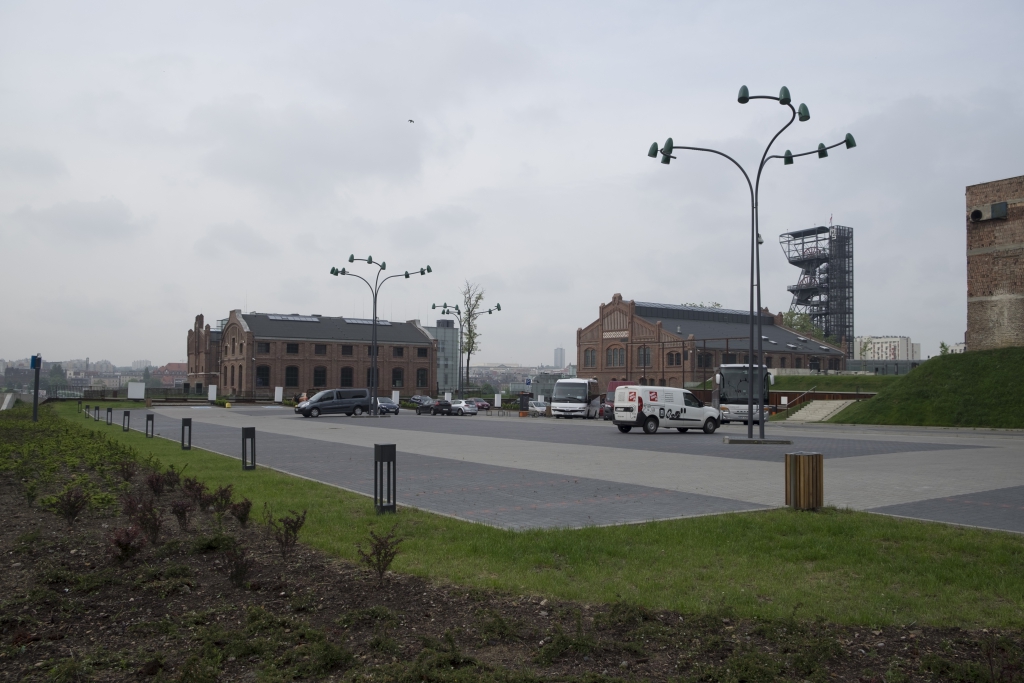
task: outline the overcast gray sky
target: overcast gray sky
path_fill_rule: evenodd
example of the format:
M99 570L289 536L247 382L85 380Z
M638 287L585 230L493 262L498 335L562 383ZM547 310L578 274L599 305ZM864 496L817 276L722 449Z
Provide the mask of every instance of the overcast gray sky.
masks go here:
M1024 174L1022 47L1011 30L1024 20L1020 2L763 2L247 3L0 2L0 274L3 282L0 357L107 358L121 365L144 357L158 363L184 360L186 332L199 312L212 321L235 309L370 317L369 295L363 283L327 273L353 253L387 261L389 272L431 264L434 274L384 285L380 316L435 324L431 302L454 301L464 279L480 282L504 311L483 320L480 361L552 362L552 349L560 345L575 359L575 334L616 291L631 299L672 303L717 301L730 308L746 308L748 202L744 180L726 161L692 152L666 167L645 156L653 140L716 147L752 166L788 111L771 102L736 103L739 86L772 96L785 84L813 116L784 133L775 150L805 151L853 132L859 147L767 168L761 190L764 304L785 311L798 270L787 264L777 243L781 232L835 222L855 229L856 333L909 335L934 355L940 341L961 342L966 324L964 186Z

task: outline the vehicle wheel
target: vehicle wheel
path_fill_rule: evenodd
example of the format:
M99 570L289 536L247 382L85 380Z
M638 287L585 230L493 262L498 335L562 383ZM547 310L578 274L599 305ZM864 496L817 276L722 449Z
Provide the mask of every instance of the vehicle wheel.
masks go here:
M688 428L677 428L677 431L681 433L686 433L688 430Z
M624 433L628 433L630 432L632 427L628 425L618 425L618 428L620 432Z
M309 416L310 415L304 413L302 414L303 418L308 418Z
M357 416L361 416L363 412L362 408L358 406L356 407L355 407L353 411L353 415Z
M396 409L395 412L396 417L399 413L399 409Z
M705 422L703 428L703 432L707 434L713 434L717 428L717 424L713 418L708 418Z
M431 414L432 416L436 416L437 413L435 409L431 409Z
M312 417L316 418L320 416L320 410L317 408L313 408L310 412L311 417Z
M643 423L643 429L646 434L653 434L657 432L658 428L658 422L657 418L653 416L649 416Z
M459 409L457 414L458 416L462 416L464 415L464 411L461 409Z

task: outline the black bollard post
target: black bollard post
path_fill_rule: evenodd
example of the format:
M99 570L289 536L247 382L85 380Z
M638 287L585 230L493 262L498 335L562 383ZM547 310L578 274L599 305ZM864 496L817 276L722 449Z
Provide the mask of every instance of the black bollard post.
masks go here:
M94 416L94 421L99 421L99 415L100 409L98 405L94 406L94 413L93 418Z
M154 438L155 432L155 415L151 413L146 415L146 438Z
M124 432L130 431L130 411L126 410L123 413L122 427Z
M242 464L243 470L254 470L256 466L255 427L242 427Z
M181 446L182 450L191 450L192 428L192 418L182 418ZM186 443L186 427L188 431L188 437Z
M392 513L397 513L396 494L397 485L396 450L396 444L374 444L374 503L377 514Z
M91 408L89 404L86 404L85 407L84 411L84 415L85 419L88 419L91 411Z
M109 426L113 425L112 424L112 417L113 409L110 407L108 407L106 413L106 424Z

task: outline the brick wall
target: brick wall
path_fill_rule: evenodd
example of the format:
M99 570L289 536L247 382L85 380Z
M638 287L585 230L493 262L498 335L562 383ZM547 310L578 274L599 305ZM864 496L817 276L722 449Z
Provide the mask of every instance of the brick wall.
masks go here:
M968 313L966 342L968 351L1013 346L1024 346L1024 176L966 187L967 302ZM1004 201L1008 203L1007 217L973 222L969 219L972 208Z

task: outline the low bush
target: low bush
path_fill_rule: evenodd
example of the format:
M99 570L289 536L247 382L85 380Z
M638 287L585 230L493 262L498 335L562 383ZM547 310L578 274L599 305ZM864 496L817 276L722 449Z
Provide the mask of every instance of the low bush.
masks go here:
M146 483L148 487L153 493L157 497L161 496L164 492L165 488L165 482L164 475L158 472L154 472L146 477Z
M141 467L137 461L133 458L122 458L117 465L117 469L120 475L125 482L131 482L134 477L139 473Z
M385 534L378 535L375 531L369 531L369 551L364 551L360 543L356 547L361 562L371 569L378 576L378 586L383 586L385 576L393 561L399 552L398 546L404 539L396 537L396 524Z
M172 513L177 520L180 528L183 532L187 530L193 513L195 509L194 503L187 499L180 499L172 502L170 508Z
M130 526L126 528L121 528L114 531L109 538L110 549L113 559L119 563L123 564L137 555L145 547L145 540L140 530L134 526Z
M73 527L76 520L89 506L92 497L79 487L68 487L49 501L49 507L66 521L69 527Z
M254 561L248 556L246 548L234 544L224 551L225 565L225 569L228 573L228 577L233 586L240 588L244 587L249 576L254 566Z
M306 520L307 513L306 509L300 514L292 510L290 515L274 519L272 510L265 502L263 515L265 524L278 544L283 559L287 559L297 542L299 533Z
M135 524L145 535L150 544L154 546L158 545L159 536L163 523L163 514L155 505L153 499L146 499L139 505L132 518Z
M232 503L229 509L231 514L244 529L247 525L251 511L252 505L252 501L247 498L243 498L243 500L235 503Z

